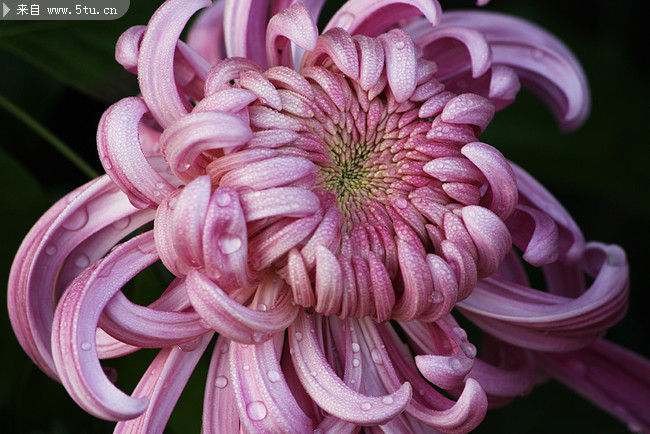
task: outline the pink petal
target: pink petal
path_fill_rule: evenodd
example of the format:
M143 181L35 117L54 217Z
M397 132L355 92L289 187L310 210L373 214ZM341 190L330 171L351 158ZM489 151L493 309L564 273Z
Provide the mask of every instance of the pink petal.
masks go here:
M290 42L294 43L299 47L307 51L312 51L316 47L318 36L318 30L313 20L305 6L301 2L297 2L273 17L269 20L266 32L266 53L268 62L270 67L282 65L294 68Z
M367 396L352 389L343 382L332 369L324 355L314 331L314 318L301 311L297 319L289 328L289 343L292 350L292 359L301 382L311 397L325 411L343 420L358 424L380 424L393 418L404 410L411 397L411 388L409 384L405 383L392 393L383 397L379 396Z
M269 339L276 333L283 331L292 323L299 309L291 305L287 290L274 301L275 306L265 311L252 309L244 306L231 298L201 272L196 270L191 270L187 277L187 292L194 308L209 325L221 334L237 342L248 344L259 343ZM271 286L267 282L265 290L270 290Z
M363 34L374 37L392 27L400 21L415 15L424 15L434 27L440 20L442 13L439 3L435 0L352 0L345 3L328 23L325 30L336 27L340 27L352 34Z
M189 104L179 93L174 75L174 56L176 45L183 28L191 16L198 10L211 4L210 0L172 0L160 7L152 17L141 42L138 60L138 74L140 89L147 107L159 124L164 128L171 124L174 120L186 114L189 110Z
M136 274L157 260L152 232L147 232L128 241L115 249L100 262L80 275L67 290L57 307L52 326L52 350L53 358L62 382L72 397L88 412L98 417L110 420L130 419L139 415L146 409L148 400L129 397L113 385L106 377L100 365L95 348L95 330L102 310L115 293Z

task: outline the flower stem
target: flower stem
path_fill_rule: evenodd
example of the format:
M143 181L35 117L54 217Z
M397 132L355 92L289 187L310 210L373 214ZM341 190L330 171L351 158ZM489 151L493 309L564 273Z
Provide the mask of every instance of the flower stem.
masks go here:
M35 119L1 95L0 96L0 106L12 114L46 141L81 171L91 178L95 178L100 175L67 145L44 126Z

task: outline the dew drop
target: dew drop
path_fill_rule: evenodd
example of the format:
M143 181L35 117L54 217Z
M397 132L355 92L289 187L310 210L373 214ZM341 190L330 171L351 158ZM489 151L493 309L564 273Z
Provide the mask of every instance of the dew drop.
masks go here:
M87 224L89 219L88 212L85 208L80 208L66 219L62 224L63 228L70 231L76 231L81 229Z
M85 268L90 264L90 260L88 256L83 253L79 253L74 256L74 264L79 268Z
M454 326L453 331L459 339L467 339L467 334L465 330L463 328L459 327L455 327Z
M371 357L374 363L379 365L383 364L383 361L380 353L376 348L371 351Z
M242 245L242 242L240 238L235 236L225 236L219 240L219 247L223 254L231 254L239 250Z
M297 332L295 333L295 337L297 341L301 341L303 337L302 334L303 333Z
M257 332L252 335L252 339L255 343L259 343L263 341L264 339L264 334L259 332Z
M477 352L476 348L473 344L469 343L466 343L462 344L462 350L468 357L473 358L476 356Z
M312 377L317 377L317 372L315 371L311 371L310 373Z
M228 206L231 202L231 198L229 194L225 193L218 193L216 199L218 205L223 207Z
M105 157L100 159L102 165L107 172L111 170L113 167L111 160L108 158Z
M260 401L254 401L247 405L246 410L247 414L250 419L255 421L264 419L267 415L267 409L264 403Z
M387 405L388 405L392 404L394 400L393 399L391 396L386 396L382 398L382 402Z
M364 402L366 403L362 403L360 407L362 410L367 411L371 409L372 407L370 403L368 402Z
M461 364L460 360L453 358L455 359L450 360L449 364L450 368L456 371L460 369L462 364Z
M352 360L352 364L354 367L358 367L360 364L360 360L355 358L355 359Z
M187 171L190 167L190 165L189 163L185 163L178 166L177 169L179 172L183 172Z
M217 376L214 383L215 387L222 389L226 387L228 385L228 381L227 377L223 376Z
M113 223L113 226L115 229L122 230L128 227L130 223L131 219L129 215Z
M264 304L260 303L259 305L258 303L257 310L260 311L266 311L268 310L268 306Z
M401 42L397 42L395 46L398 50L401 50L405 48L405 43L400 41Z
M244 365L243 367L244 371L249 371L250 369L250 365Z
M92 347L92 345L88 342L83 342L80 344L80 348L85 351L89 351Z
M432 295L431 296L431 302L435 304L437 304L443 301L444 298L442 293L439 291L433 291Z
M58 250L57 246L53 244L51 244L46 247L45 252L47 255L52 256L56 254Z
M226 354L229 350L228 345L223 345L220 347L220 351L222 354Z
M352 350L354 353L358 353L360 351L360 347L358 343L354 342L356 343L352 343Z
M273 370L269 370L267 374L269 381L273 382L274 383L280 380L281 376L280 375L277 371Z

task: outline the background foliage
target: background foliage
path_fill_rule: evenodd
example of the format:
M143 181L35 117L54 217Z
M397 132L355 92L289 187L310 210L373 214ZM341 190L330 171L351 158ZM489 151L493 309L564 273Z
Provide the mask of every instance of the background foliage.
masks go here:
M646 355L650 354L648 307L648 282L644 274L650 261L647 231L650 220L649 128L648 39L635 34L643 25L639 2L627 2L621 7L602 0L587 3L552 0L525 3L512 0L494 0L486 9L507 12L532 20L555 33L576 53L589 77L593 100L591 117L581 129L571 134L560 134L552 117L541 103L525 91L513 106L498 114L481 139L493 145L544 183L564 204L584 230L587 239L620 244L627 250L632 270L632 292L628 316L607 337ZM16 105L60 138L99 173L103 173L95 149L95 129L103 110L122 97L137 94L137 81L113 60L114 44L121 32L136 24L145 24L159 2L132 1L128 14L115 21L89 22L0 22L0 96ZM0 224L0 280L5 283L14 253L29 228L55 200L90 178L17 118L0 107ZM32 433L110 433L114 424L96 420L79 409L61 386L42 374L25 355L11 332L3 296L0 317L0 424L3 432ZM593 433L626 432L626 427L556 383L548 383L503 409L491 412L477 432L588 432ZM199 432L203 384L207 370L207 360L201 361L167 426L170 433ZM150 351L112 363L120 373L118 384L129 392L155 353ZM161 289L154 270L137 279L129 290L131 295L144 300ZM441 0L444 9L475 7L469 0ZM325 13L330 15L340 1L328 2Z

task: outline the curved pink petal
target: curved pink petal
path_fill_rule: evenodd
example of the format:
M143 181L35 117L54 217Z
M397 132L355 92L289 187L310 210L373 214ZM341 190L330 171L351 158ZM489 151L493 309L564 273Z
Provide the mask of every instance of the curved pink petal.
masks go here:
M416 85L416 50L412 40L402 29L394 29L387 33L380 35L378 38L384 49L386 74L389 86L397 102L400 103L405 101L412 95Z
M530 175L521 168L511 162L510 164L515 174L520 195L520 203L531 206L552 219L558 227L558 252L560 260L574 263L582 257L584 250L585 240L579 227L563 206L553 197L551 193Z
M108 379L100 366L95 347L95 331L102 310L116 292L137 273L158 260L152 232L147 232L128 241L115 249L101 261L81 274L72 284L64 294L57 308L52 325L52 355L62 382L75 401L87 411L95 416L109 420L129 419L139 415L147 408L148 400L130 397L115 387Z
M211 4L210 0L173 0L167 2L156 11L149 23L141 42L138 60L138 74L139 84L145 103L154 117L164 129L176 119L186 114L190 110L190 105L179 93L174 76L174 56L176 45L183 28L191 16L198 10Z
M650 361L624 348L604 340L599 340L592 345L578 352L560 353L536 353L536 360L544 370L605 411L627 424L628 429L633 432L645 432L650 430L650 416L647 410L650 406Z
M259 343L270 339L273 335L286 329L293 321L299 309L290 303L289 293L285 289L283 293L276 292L278 296L273 305L267 310L255 310L244 306L231 298L220 288L200 271L192 269L187 276L187 292L194 308L201 316L204 321L221 334L237 342L247 344ZM270 290L281 283L268 282L263 284L265 290Z
M300 2L296 2L286 9L274 16L268 21L268 26L266 30L266 54L269 67L280 66L294 67L291 46L292 42L299 47L307 51L311 51L315 49L318 39L318 30L313 20L305 6Z
M200 316L194 312L171 312L159 310L134 304L126 298L122 292L118 292L107 305L100 319L99 325L112 336L127 344L145 348L159 348L183 344L200 337L208 331L200 322Z
M583 266L588 273L594 276L594 281L588 290L576 298L572 299L536 290L502 280L498 277L485 279L479 282L471 297L457 305L461 311L480 327L503 340L521 347L546 351L568 351L583 347L602 335L605 331L619 320L626 309L628 285L628 268L624 252L617 246L608 246L596 243L590 243L586 251ZM574 280L567 280L568 284Z
M223 25L224 9L225 1L217 1L212 4L213 5L201 12L192 24L187 36L187 44L206 60L213 65L225 57L224 32Z
M263 343L251 346L238 344L233 342L230 347L230 375L239 409L240 419L243 428L251 432L307 432L312 430L312 421L300 408L286 382L279 360L274 340L270 340ZM284 340L284 336L279 336L280 340Z
M239 428L239 417L233 389L230 379L229 353L230 341L223 336L219 336L212 353L205 389L202 418L202 430L208 434L216 434L232 432L236 432Z
M171 168L178 177L185 182L189 182L195 177L201 175L209 161L202 153L211 150L219 150L245 144L253 136L249 126L237 116L231 114L208 111L191 114L179 119L166 128L161 137L162 151Z
M582 123L588 114L590 103L585 74L575 57L564 44L548 32L533 24L518 18L485 11L446 12L441 22L441 28L449 26L464 26L476 29L482 32L491 47L493 65L505 65L515 69L524 84L540 95L554 111L564 129L574 129Z
M197 364L212 338L213 333L207 333L190 348L175 346L162 349L150 365L133 392L134 397L149 398L149 405L144 413L137 418L127 421L119 421L114 429L115 434L146 432L156 433L163 431L175 405Z
M316 66L321 66L324 60L333 61L336 66L346 75L356 81L359 77L359 60L356 48L350 34L340 28L332 28L320 36L317 43L303 59L303 65Z
M352 0L345 3L337 12L328 23L325 30L339 26L351 34L362 34L374 37L392 27L403 19L418 15L424 15L433 26L437 25L441 18L442 12L440 5L437 0Z
M224 0L225 4L223 22L225 46L227 57L243 57L251 59L264 66L266 65L265 47L264 43L267 24L269 20L268 12L269 6L269 0L254 1L252 0Z
M22 347L40 368L53 378L57 377L51 354L51 335L54 306L64 288L83 270L106 253L121 239L145 223L152 220L153 210L138 210L131 205L126 197L112 182L107 175L92 181L67 195L52 206L35 225L25 239L16 255L9 279L7 300L10 319L15 333Z
M149 110L141 98L126 98L111 106L103 115L100 121L97 134L97 142L100 159L107 173L111 178L129 197L134 206L141 208L158 206L163 198L171 193L176 188L158 173L147 160L140 145L138 134L140 121L143 115Z
M489 193L484 196L482 205L494 212L498 217L504 220L511 215L514 210L517 203L518 195L517 183L515 177L514 172L508 162L499 151L489 145L479 142L465 144L461 150L462 153L483 172L490 186Z
M383 397L379 396L369 396L358 392L348 386L338 377L329 364L314 332L314 321L313 317L301 311L296 320L289 328L289 344L292 351L292 359L298 375L303 386L313 400L325 411L345 421L360 424L380 424L393 418L403 411L411 397L411 388L408 383L404 383L392 393Z

